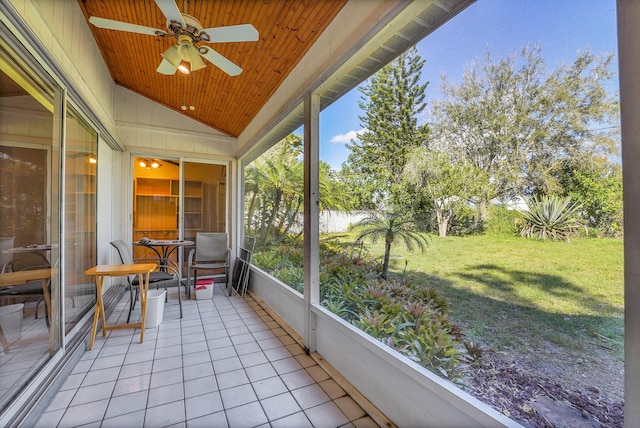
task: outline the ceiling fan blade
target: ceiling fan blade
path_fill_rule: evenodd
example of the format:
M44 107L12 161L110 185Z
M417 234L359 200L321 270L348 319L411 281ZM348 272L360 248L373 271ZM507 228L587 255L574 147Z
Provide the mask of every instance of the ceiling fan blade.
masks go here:
M207 49L207 53L201 53L200 55L225 72L231 76L236 76L242 72L242 68L241 68L223 56L210 48L202 47Z
M239 25L235 25L210 28L201 30L201 33L206 32L210 37L209 43L240 42L256 41L260 38L258 32L254 26L250 24L243 24Z
M181 13L174 0L155 0L156 5L160 8L165 17L170 21L176 21L180 23L183 29L185 27L185 23Z
M166 75L173 75L176 73L177 69L171 62L166 59L163 58L162 62L161 62L156 70L159 73Z
M192 45L188 46L187 54L189 59L191 72L196 71L206 67L206 65L200 56L197 49Z
M123 31L142 34L155 36L160 35L168 35L165 31L149 27L118 21L93 16L88 19L93 25L99 28Z

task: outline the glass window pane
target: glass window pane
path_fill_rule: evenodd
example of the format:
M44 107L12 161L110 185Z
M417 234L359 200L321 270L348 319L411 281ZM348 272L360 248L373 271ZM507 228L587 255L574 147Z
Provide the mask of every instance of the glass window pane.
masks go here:
M68 333L77 323L95 304L96 300L94 280L84 275L84 271L96 264L96 178L97 156L97 133L69 106L66 123L65 178L65 238L64 242L65 262L64 268L65 288L65 329Z
M179 176L180 170L178 161L167 159L141 158L135 157L134 162L134 222L133 239L137 241L145 237L150 239L157 240L177 239L179 235L178 228ZM144 248L136 248L134 258L144 258Z
M184 209L182 213L183 229L183 235L186 240L194 241L198 232L227 232L226 227L226 174L227 170L225 165L191 162L184 162L184 182L183 186L184 192ZM193 246L182 247L183 255L183 274L187 274L188 253L196 247Z

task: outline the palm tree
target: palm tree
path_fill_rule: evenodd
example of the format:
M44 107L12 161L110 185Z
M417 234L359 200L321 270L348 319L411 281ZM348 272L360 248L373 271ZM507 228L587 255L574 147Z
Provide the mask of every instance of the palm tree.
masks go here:
M258 247L281 240L293 230L302 233L302 228L299 221L304 199L302 149L301 136L289 135L248 166L245 172L245 184L246 224L250 234L256 236ZM320 162L320 209L348 210L350 203L345 187L339 183L328 164Z
M391 247L398 241L402 242L409 252L413 252L417 246L423 253L428 243L423 235L419 233L418 228L414 220L401 213L382 211L374 211L367 217L356 224L353 229L361 231L356 239L356 243L362 242L365 238L369 238L373 244L381 238L385 239L385 250L381 276L382 278L387 279L389 262Z

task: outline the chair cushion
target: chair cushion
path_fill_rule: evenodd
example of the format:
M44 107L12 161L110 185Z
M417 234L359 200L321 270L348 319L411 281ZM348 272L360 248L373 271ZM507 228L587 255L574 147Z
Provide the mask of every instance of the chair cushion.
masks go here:
M150 272L149 282L152 283L169 280L173 279L172 275L166 272ZM132 285L139 285L139 276L137 275L133 278L132 283Z
M222 262L215 262L207 263L199 262L191 266L191 269L196 269L194 270L203 269L223 269L229 267L228 263Z
M38 281L33 281L22 285L7 287L0 289L0 296L9 296L32 295L44 294L43 292L42 283Z

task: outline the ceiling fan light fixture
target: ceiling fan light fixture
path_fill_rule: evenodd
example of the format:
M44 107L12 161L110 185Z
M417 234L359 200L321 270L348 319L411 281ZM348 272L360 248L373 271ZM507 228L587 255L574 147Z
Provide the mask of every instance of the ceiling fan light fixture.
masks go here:
M186 65L188 64L184 62L182 62L177 68L178 70L184 74L190 74L190 67Z
M227 58L207 47L198 46L198 42L214 43L259 41L259 33L253 25L249 24L230 25L204 29L199 20L187 14L180 12L175 0L155 0L155 4L159 7L166 19L166 31L150 27L93 16L89 17L89 22L99 28L162 37L168 37L177 40L178 44L172 46L160 55L164 58L155 71L164 75L174 75L182 61L190 63L190 72L205 68L206 64L202 59L206 59L224 72L231 76L237 76L242 72L242 68L232 62Z
M178 68L182 60L181 56L176 45L173 45L165 51L161 53L161 56L174 66L176 68Z
M191 66L191 71L196 71L206 67L206 65L202 59L197 48L193 46L189 46L186 50L186 53Z

